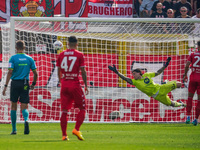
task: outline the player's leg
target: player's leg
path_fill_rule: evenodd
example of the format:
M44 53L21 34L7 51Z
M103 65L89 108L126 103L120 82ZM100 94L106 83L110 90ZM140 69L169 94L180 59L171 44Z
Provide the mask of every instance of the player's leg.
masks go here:
M79 140L84 140L84 139L81 132L80 133L80 128L84 121L85 117L85 106L86 108L85 101L85 96L81 88L82 87L78 87L77 89L76 87L74 94L75 106L73 107L78 108L79 108L79 112L77 116L76 121L75 127L72 132L75 136L76 135Z
M17 102L11 102L11 113L10 114L11 118L12 130L11 135L15 135L17 133L16 124L17 114L16 116L17 108Z
M167 82L167 83L160 86L159 94L158 95L155 99L168 106L177 107L183 106L185 107L186 105L184 103L175 101L171 101L168 95L167 94L173 90L177 88L179 88L183 85L182 84L181 82L173 81L169 81L171 82Z
M19 101L21 102L21 109L22 115L24 119L24 134L29 134L30 130L29 129L29 122L28 124L29 116L28 106L29 100L29 84L24 84L24 81L23 81L20 88L21 88L20 93L20 97Z
M200 114L200 82L198 82L197 91L198 99L197 104L195 110L195 118L193 122L192 122L194 126L195 124L195 127L198 123L198 118Z
M22 115L24 119L24 134L29 134L30 133L28 119L29 121L29 113L27 107L28 109L28 103L21 103L21 107Z
M11 118L12 130L11 135L15 135L17 132L16 126L17 114L16 116L17 110L17 104L19 96L19 89L18 87L19 85L17 81L11 81L10 97L11 105L11 110L10 114Z
M190 118L192 107L192 102L194 94L195 93L188 92L188 97L186 109L186 114L187 116L186 120L186 124L189 124L190 122Z
M60 119L60 123L62 134L62 140L69 140L68 136L67 135L67 128L68 116L67 118L68 110L66 109L62 109L61 118Z
M68 111L72 106L73 99L71 95L70 88L71 87L64 87L65 84L63 84L61 90L61 109L62 113L61 111L60 123L62 134L62 140L64 140L68 141L69 139L67 135L67 131L68 115Z

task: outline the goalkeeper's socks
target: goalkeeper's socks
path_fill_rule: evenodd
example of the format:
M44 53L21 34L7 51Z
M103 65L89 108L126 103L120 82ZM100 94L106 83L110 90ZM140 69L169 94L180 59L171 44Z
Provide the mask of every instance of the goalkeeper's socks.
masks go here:
M27 109L23 109L25 110L22 110L22 114L25 122L28 121L29 113Z
M11 110L11 115L10 113L11 117L12 131L12 132L16 131L16 121L17 117L16 114L16 110Z
M85 118L85 109L80 109L79 113L78 113L75 127L76 130L79 131L79 129Z

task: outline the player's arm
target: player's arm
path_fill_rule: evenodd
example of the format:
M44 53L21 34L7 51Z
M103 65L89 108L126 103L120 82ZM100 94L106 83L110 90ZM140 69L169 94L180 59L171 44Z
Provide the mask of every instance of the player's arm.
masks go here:
M189 68L189 67L191 63L190 61L187 61L185 67L185 69L183 77L183 81L186 81L187 79L187 75Z
M157 76L162 73L165 69L165 67L166 69L169 64L171 60L171 57L168 57L162 68L160 68L156 73L155 71L155 76Z
M33 90L36 84L37 78L38 78L38 74L36 70L36 69L32 71L34 76L33 77L33 81L30 88Z
M11 69L9 69L7 75L6 80L6 84L5 82L4 88L2 94L3 95L5 96L6 94L6 90L9 83L10 79L12 75L13 70Z
M132 79L129 78L124 76L124 75L119 72L117 71L119 70L117 70L115 65L111 66L109 64L108 68L119 76L120 78L124 80L128 83L132 85L133 85Z
M87 84L87 74L85 68L86 67L80 67L81 71L82 78L84 82L85 86L85 93L87 96L89 92Z
M60 67L58 67L57 72L59 83L61 83L61 72Z

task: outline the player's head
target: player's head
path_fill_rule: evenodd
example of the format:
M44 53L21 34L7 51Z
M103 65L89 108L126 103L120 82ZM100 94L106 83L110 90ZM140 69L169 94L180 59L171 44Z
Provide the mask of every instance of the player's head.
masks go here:
M157 3L156 7L157 11L162 11L163 4L159 2L160 3Z
M25 45L24 41L20 40L19 39L16 43L16 49L19 51L23 51L25 49Z
M68 44L69 48L76 48L78 44L78 41L76 37L74 36L70 36L68 39Z
M200 41L197 42L198 51L200 51Z
M143 74L142 73L141 69L137 68L137 69L132 70L132 74L135 80L140 79Z

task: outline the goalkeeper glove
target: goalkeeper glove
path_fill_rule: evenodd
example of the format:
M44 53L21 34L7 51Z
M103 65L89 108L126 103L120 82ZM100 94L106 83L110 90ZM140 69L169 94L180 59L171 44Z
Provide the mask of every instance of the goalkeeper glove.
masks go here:
M169 56L164 64L165 69L169 64L171 60L171 56L170 58Z
M109 69L117 74L118 74L118 72L115 65L113 63L113 67L109 65L108 67Z

